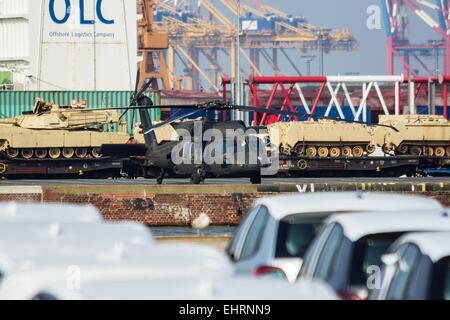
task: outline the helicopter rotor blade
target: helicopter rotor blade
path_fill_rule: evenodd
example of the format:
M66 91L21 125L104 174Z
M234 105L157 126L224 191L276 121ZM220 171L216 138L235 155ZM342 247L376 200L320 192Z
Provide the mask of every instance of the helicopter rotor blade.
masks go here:
M144 135L149 133L156 129L169 125L177 121L195 114L199 112L205 111L208 109L206 108L202 108L204 109L200 109L194 110L185 114L180 115L169 119L165 121L155 125L149 130L143 133Z

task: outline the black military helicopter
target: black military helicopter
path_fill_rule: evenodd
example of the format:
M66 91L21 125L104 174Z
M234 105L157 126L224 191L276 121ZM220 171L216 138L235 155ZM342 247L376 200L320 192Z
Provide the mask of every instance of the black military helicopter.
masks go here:
M222 101L213 101L203 104L170 106L177 109L190 109L187 113L173 117L160 123L153 124L148 113L149 109L165 107L155 105L145 93L155 79L148 79L139 91L138 86L140 76L138 71L135 90L128 108L118 108L124 111L122 117L131 110L134 112L138 111L141 119L141 129L145 139L145 146L127 145L128 146L106 145L102 147L101 154L108 156L115 156L119 154L129 156L141 155L144 159L142 163L143 175L147 178L156 178L158 184L162 184L165 178L190 178L192 184L200 184L207 178L249 178L252 184L261 184L261 169L271 166L272 151L268 146L267 135L264 135L264 127L251 127L240 121L217 121L204 117L194 120L184 120L187 118L204 111L211 110L219 111L230 110L240 110L246 112L264 112L269 114L286 115L292 117L330 119L331 118L303 113L258 108L247 106L237 105ZM245 133L250 131L252 133L243 137L229 136L226 132L241 132ZM216 159L223 159L223 162L207 162L204 157L205 153L211 155ZM218 139L205 139L211 129L220 134ZM192 139L183 139L183 143L180 143L179 130L183 132ZM166 135L166 139L158 137L162 131ZM363 123L349 120L331 119L348 122ZM173 135L167 140L167 132ZM241 161L236 161L239 156ZM236 150L240 150L240 156Z

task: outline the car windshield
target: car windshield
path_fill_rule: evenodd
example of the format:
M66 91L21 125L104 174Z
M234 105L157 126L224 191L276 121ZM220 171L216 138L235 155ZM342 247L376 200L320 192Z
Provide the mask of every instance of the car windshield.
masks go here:
M431 283L431 299L436 300L450 300L450 257L445 257L447 258L442 259L435 264L433 268L432 278Z
M318 231L320 225L327 215L322 215L315 217L306 217L303 215L299 214L297 215L293 215L286 217L279 222L275 256L277 258L302 258Z
M353 252L352 267L350 281L350 285L365 286L369 275L373 274L374 267L381 267L381 257L393 242L403 234L400 233L390 233L386 234L382 234L370 235L362 238L355 243Z

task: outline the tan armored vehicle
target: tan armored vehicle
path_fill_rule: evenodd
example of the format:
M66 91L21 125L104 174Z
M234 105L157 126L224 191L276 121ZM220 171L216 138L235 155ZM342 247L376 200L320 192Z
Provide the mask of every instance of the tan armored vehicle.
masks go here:
M414 155L418 156L423 155L441 157L450 156L450 122L442 116L430 115L410 115L388 116L383 115L379 117L379 123L389 125L394 127L399 131L397 132L388 128L378 127L376 131L374 143L382 147L385 153L406 154Z
M360 124L346 123L329 120L320 120L316 122L282 122L273 124L268 126L269 133L271 141L279 141L280 151L281 154L315 157L331 157L335 158L340 157L361 157L366 154L372 154L376 147L373 143L373 128Z
M41 159L49 158L53 159L62 158L83 158L92 157L97 158L101 157L100 148L102 144L119 144L126 143L130 137L126 133L126 124L119 121L119 114L115 111L87 110L87 102L74 101L71 106L64 107L49 103L38 98L32 111L12 119L0 119L0 151L6 152L10 157L28 159L36 158ZM119 133L108 132L115 124L119 126Z

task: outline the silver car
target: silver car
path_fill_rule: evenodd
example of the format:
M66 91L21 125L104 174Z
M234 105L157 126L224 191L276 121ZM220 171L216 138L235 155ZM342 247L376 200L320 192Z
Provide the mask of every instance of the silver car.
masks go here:
M372 299L387 300L450 300L450 232L432 232L430 233L419 233L409 234L401 238L394 243L387 254L382 257L383 262L382 279L380 282L380 287L372 291L370 297Z
M377 279L380 275L381 257L398 238L407 233L412 232L450 231L450 218L442 211L411 211L389 212L360 212L341 215L334 215L327 220L319 234L313 242L305 255L304 262L300 275L300 279L313 279L327 281L343 299L360 300L367 299L369 290L375 288Z
M301 267L304 254L317 232L322 221L332 214L360 211L373 211L377 210L392 211L440 210L443 208L440 203L433 199L415 196L377 193L348 192L344 193L322 193L296 194L268 197L257 200L251 210L246 214L236 232L228 249L228 253L235 264L236 273L281 277L286 278L291 282L295 281Z

